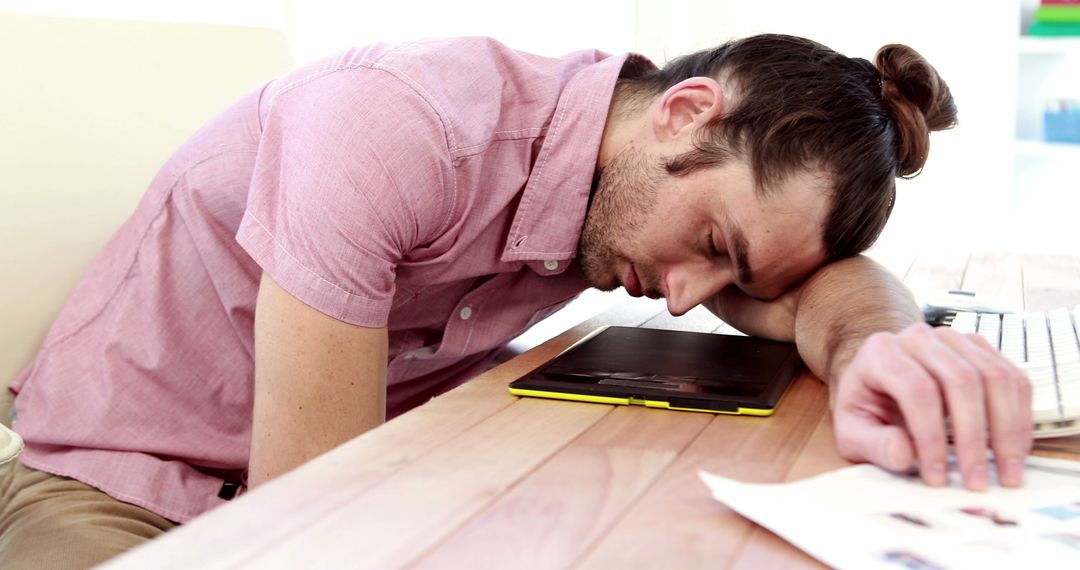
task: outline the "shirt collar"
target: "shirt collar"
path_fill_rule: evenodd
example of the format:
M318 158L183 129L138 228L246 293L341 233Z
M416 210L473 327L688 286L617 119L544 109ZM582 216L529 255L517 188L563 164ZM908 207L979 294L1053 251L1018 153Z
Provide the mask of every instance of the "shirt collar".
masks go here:
M584 222L602 136L615 85L622 67L629 53L605 59L582 69L570 79L561 93L545 138L522 195L502 255L502 261L567 260L575 256Z

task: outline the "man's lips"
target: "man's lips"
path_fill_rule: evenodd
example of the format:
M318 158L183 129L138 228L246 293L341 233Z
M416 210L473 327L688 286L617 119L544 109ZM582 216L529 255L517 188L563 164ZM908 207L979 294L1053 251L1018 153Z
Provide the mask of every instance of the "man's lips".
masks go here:
M624 279L624 287L629 294L634 297L641 297L643 294L642 288L634 266L630 264L628 271Z

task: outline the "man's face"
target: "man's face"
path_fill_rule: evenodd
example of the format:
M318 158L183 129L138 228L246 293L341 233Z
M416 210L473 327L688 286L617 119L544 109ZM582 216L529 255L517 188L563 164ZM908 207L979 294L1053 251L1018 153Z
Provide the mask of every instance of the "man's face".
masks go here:
M705 168L677 178L664 172L660 159L630 144L605 166L588 212L578 253L585 276L595 287L607 291L622 285L633 296L666 297L669 313L679 316L731 284L759 299L775 298L819 268L826 261L821 236L828 204L827 177L809 172L789 177L763 199L757 196L748 163L734 159L719 167Z

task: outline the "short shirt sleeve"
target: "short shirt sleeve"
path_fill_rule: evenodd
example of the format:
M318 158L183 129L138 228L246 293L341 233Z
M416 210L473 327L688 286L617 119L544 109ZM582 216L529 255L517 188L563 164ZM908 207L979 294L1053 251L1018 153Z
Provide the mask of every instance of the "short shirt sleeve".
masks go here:
M386 325L395 290L395 268L414 247L434 239L445 223L453 192L452 166L443 124L431 106L419 93L386 71L364 67L335 70L317 75L274 93L263 116L263 127L245 211L236 239L261 268L290 294L324 314L347 323L378 328Z

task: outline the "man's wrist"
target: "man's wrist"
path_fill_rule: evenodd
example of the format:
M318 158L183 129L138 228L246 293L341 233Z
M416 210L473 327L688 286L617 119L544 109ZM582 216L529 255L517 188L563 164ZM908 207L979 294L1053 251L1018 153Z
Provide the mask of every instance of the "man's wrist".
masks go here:
M861 256L835 262L823 267L802 286L795 312L795 336L800 353L810 369L829 385L835 384L867 340L876 333L898 333L913 324L922 321L921 315L911 295L895 276L868 258Z
M921 318L916 320L908 311L897 310L877 313L871 322L848 322L838 321L831 324L826 343L825 374L827 383L833 383L839 378L863 345L875 334L886 333L898 333L915 324L922 322Z

